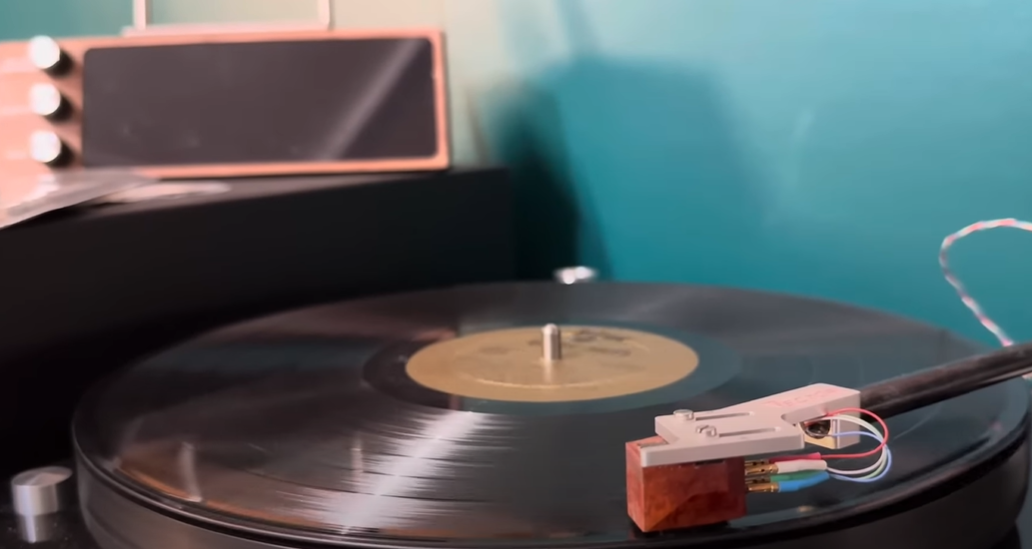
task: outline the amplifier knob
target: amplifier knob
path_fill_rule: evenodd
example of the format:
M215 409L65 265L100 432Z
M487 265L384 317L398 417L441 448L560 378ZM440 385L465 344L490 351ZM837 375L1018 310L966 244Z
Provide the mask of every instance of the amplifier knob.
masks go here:
M71 105L59 90L53 84L47 83L37 83L30 88L29 99L30 107L34 113L50 120L61 120L67 118L71 111Z
M55 132L40 130L32 133L30 137L30 156L36 161L52 167L57 167L67 164L71 159L72 155L71 151L63 141Z
M53 76L57 76L67 73L71 66L71 60L67 54L54 39L46 36L38 36L31 39L28 44L28 56L31 62L39 69Z

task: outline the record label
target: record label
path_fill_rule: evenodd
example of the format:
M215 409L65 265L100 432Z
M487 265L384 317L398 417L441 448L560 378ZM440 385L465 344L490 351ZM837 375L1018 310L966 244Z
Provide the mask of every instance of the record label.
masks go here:
M692 374L699 365L699 355L685 344L665 337L637 330L586 326L561 326L562 357L556 360L548 360L543 355L542 328L534 327L506 329L469 335L432 344L420 350L409 359L405 372L417 383L440 392L470 398L515 402L571 402L618 397L654 390L677 382Z

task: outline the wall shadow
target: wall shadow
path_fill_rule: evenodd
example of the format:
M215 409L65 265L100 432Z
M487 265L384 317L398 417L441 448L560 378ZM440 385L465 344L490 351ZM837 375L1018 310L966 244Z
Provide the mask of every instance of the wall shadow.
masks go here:
M684 256L710 252L725 253L738 242L743 246L762 228L763 198L743 160L714 87L704 75L683 69L630 63L587 54L481 96L479 105L490 158L511 167L516 186L520 273L527 277L542 277L561 265L582 264L599 268L605 276L642 278L638 273L657 273L668 278L686 262ZM631 263L640 258L647 264L639 268Z
M576 187L563 140L565 134L559 109L548 92L527 86L512 86L487 95L488 115L484 118L488 158L510 168L514 183L518 275L522 278L536 279L549 277L554 269L571 265L589 265L604 272L609 268L596 228L583 218ZM585 243L592 253L583 253L581 243Z

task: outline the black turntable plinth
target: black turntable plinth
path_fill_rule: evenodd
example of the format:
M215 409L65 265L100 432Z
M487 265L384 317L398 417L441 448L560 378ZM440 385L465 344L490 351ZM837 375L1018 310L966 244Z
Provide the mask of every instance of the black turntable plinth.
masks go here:
M628 520L624 479L624 442L654 435L654 418L677 409L716 409L814 383L859 387L980 352L979 346L939 329L885 314L822 301L739 290L674 285L526 283L472 286L343 302L289 312L223 328L169 349L114 375L94 389L81 404L72 426L78 502L45 517L17 517L7 508L2 547L42 546L66 549L235 549L305 547L569 547L592 548L673 547L854 548L1021 547L1016 521L1024 504L1029 470L1029 390L1023 381L1006 382L890 419L893 461L885 478L873 483L827 482L799 492L748 495L748 515L721 525L645 535ZM545 372L528 357L541 356L541 326L553 323L564 328L566 369Z

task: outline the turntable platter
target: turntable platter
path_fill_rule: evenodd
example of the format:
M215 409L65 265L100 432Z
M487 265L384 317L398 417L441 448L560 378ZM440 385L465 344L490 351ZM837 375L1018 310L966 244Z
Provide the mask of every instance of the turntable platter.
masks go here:
M290 542L372 546L626 546L634 543L691 546L770 543L846 521L871 522L888 507L904 508L942 488L943 483L1019 454L1026 463L1027 391L1021 381L999 385L892 419L894 466L887 481L870 484L828 483L802 493L750 495L750 515L729 525L656 538L637 533L627 517L624 481L624 442L653 435L653 418L679 408L711 410L817 382L857 387L975 353L979 347L936 328L880 313L821 301L747 291L667 285L530 283L467 287L340 303L291 312L219 330L160 354L117 375L92 393L80 408L73 426L87 521L99 539L119 539L120 547L137 547L157 535L190 539L193 547L262 547ZM550 322L565 328L572 367L549 372L539 360L540 327ZM1001 501L1023 495L1024 485L997 494ZM234 545L203 545L200 539L231 539ZM978 527L996 527L994 518Z

